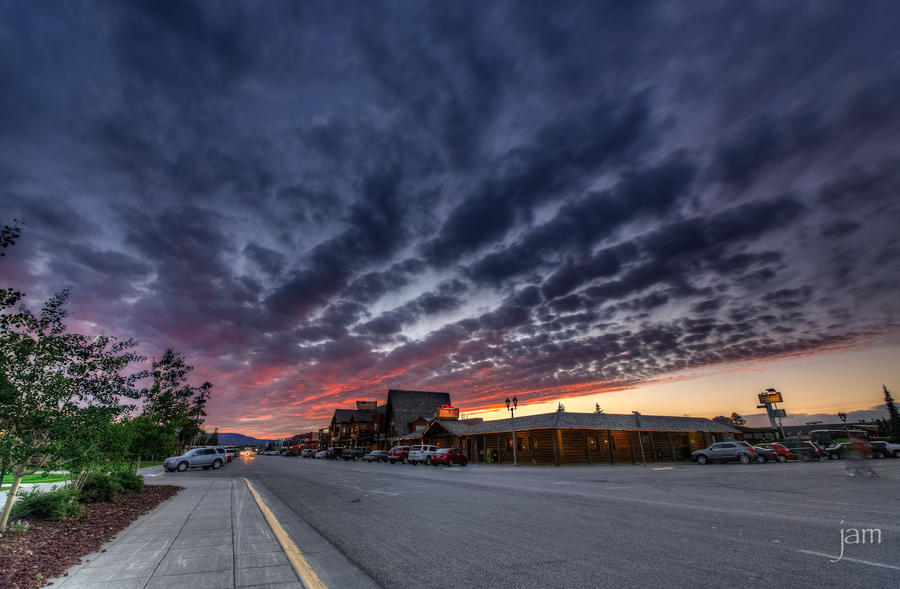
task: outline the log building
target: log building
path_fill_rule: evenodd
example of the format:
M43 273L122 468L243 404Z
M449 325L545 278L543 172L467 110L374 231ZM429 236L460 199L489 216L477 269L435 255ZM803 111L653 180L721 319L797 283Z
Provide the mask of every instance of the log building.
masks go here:
M422 434L423 443L456 448L463 452L470 462L513 463L513 427L519 464L551 465L572 464L616 463L667 462L689 459L692 451L706 447L714 442L733 439L740 430L703 418L641 415L639 428L634 415L558 412L491 421L435 419Z

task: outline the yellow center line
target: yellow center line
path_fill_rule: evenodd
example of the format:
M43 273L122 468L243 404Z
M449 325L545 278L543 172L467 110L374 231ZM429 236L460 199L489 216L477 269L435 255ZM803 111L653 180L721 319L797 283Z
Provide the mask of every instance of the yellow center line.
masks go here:
M248 479L242 477L256 502L299 577L307 589L328 589L311 567L302 553L286 532L270 509L265 504L260 496Z

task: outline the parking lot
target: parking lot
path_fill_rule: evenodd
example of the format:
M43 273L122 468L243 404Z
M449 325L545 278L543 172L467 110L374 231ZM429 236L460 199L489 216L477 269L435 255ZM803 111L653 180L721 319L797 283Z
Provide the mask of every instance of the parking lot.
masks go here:
M450 468L274 456L240 457L223 470L165 474L166 478L243 476L261 483L373 578L388 587L450 587L473 586L512 587L601 586L789 586L793 587L896 586L900 568L900 500L897 496L900 460L872 460L879 479L845 477L843 461L775 464L537 467L478 465ZM853 531L871 531L869 542L851 542Z

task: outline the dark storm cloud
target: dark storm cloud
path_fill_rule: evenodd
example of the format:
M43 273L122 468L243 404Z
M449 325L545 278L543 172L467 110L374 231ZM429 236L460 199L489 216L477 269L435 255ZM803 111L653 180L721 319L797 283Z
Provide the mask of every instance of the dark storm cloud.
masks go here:
M890 3L844 4L763 2L737 5L567 2L549 7L536 4L323 5L290 3L210 5L198 2L94 3L53 7L21 2L0 8L0 220L25 219L25 233L0 265L1 281L41 297L71 285L73 319L140 341L149 356L173 344L224 392L210 412L231 426L250 397L272 415L289 406L300 424L272 418L271 428L307 429L337 406L391 386L451 390L458 404L487 405L498 391L518 391L524 401L633 385L680 369L847 347L898 327L900 180L897 41L897 7Z
M561 196L586 175L599 174L605 165L625 157L630 147L642 140L648 132L648 114L644 96L634 96L620 103L601 104L581 112L569 113L538 130L528 146L515 150L493 166L504 172L501 176L488 178L475 194L451 211L436 238L424 246L425 258L438 264L445 264L502 238L517 221L530 218L533 207L549 199Z
M539 265L554 262L554 258L571 246L585 252L597 242L611 237L611 233L627 223L646 216L663 214L685 196L695 172L694 167L682 158L676 156L658 166L624 172L615 189L592 194L564 205L553 219L529 232L524 238L506 248L489 254L477 261L470 269L470 274L476 281L496 284L512 277L537 269ZM592 265L600 265L613 273L618 267L618 263L611 255L602 260L595 261Z

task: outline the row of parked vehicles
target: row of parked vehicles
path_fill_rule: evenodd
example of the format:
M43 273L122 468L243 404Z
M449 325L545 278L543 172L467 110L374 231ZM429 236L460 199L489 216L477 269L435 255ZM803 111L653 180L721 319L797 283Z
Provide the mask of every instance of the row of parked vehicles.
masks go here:
M843 458L852 453L857 454L864 458L884 458L891 457L900 458L900 445L882 441L863 441L859 439L853 441L836 438L827 446L815 441L793 440L786 440L782 442L762 443L754 446L745 441L732 441L715 443L704 449L694 451L691 455L691 460L701 464L735 461L745 464L753 462L760 463L773 462L784 463L790 460L796 460L806 462L828 459L836 460Z
M394 446L389 451L379 450L371 450L361 447L353 448L331 447L326 450L317 451L309 449L301 450L300 456L306 458L326 459L361 460L368 462L415 464L458 466L467 466L467 458L458 450L454 448L443 448L433 445L418 445L406 446Z

